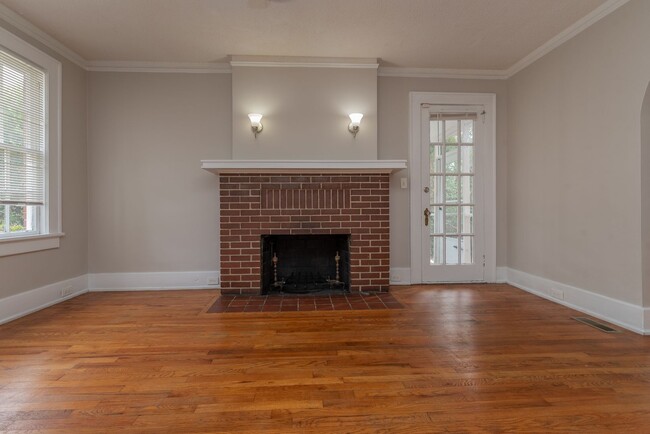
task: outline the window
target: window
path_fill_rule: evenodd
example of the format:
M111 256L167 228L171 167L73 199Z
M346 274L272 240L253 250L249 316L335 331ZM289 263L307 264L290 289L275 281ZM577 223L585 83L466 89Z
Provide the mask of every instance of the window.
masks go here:
M58 247L61 234L60 203L59 139L60 63L4 29L0 29L0 256L15 254Z

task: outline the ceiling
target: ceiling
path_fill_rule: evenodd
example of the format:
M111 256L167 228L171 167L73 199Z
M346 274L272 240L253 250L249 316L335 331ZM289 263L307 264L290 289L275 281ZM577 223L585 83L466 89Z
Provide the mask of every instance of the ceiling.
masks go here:
M230 55L320 56L327 57L378 57L384 67L435 68L485 70L505 70L601 5L606 0L0 0L3 4L89 61L192 62L226 62Z

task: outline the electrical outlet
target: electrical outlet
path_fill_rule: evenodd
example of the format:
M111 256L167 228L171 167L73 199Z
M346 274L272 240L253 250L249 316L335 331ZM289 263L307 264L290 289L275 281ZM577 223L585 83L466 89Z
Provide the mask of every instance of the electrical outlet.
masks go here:
M65 297L72 294L74 291L72 286L67 286L69 287L65 287L60 290L60 295L61 297Z
M564 300L564 293L562 290L554 288L551 288L549 292L550 292L551 297L561 300Z
M390 281L395 282L400 282L402 280L400 274L398 273L393 273L391 276Z
M207 284L210 285L219 285L220 282L218 277L208 277L207 280Z

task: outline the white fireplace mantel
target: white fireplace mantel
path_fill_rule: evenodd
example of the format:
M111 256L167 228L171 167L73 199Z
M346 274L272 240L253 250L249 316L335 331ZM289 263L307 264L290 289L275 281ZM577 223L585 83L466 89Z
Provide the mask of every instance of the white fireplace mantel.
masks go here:
M202 169L206 170L215 174L226 173L348 173L389 173L407 168L406 160L202 160Z

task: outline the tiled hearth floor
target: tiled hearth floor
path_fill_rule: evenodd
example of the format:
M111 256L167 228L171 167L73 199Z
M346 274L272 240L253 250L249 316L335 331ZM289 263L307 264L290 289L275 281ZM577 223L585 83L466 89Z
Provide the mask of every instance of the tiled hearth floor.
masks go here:
M208 313L249 312L280 312L340 310L366 310L399 309L404 307L389 293L363 294L320 295L315 296L303 295L273 295L263 296L229 295L222 296L209 308Z

